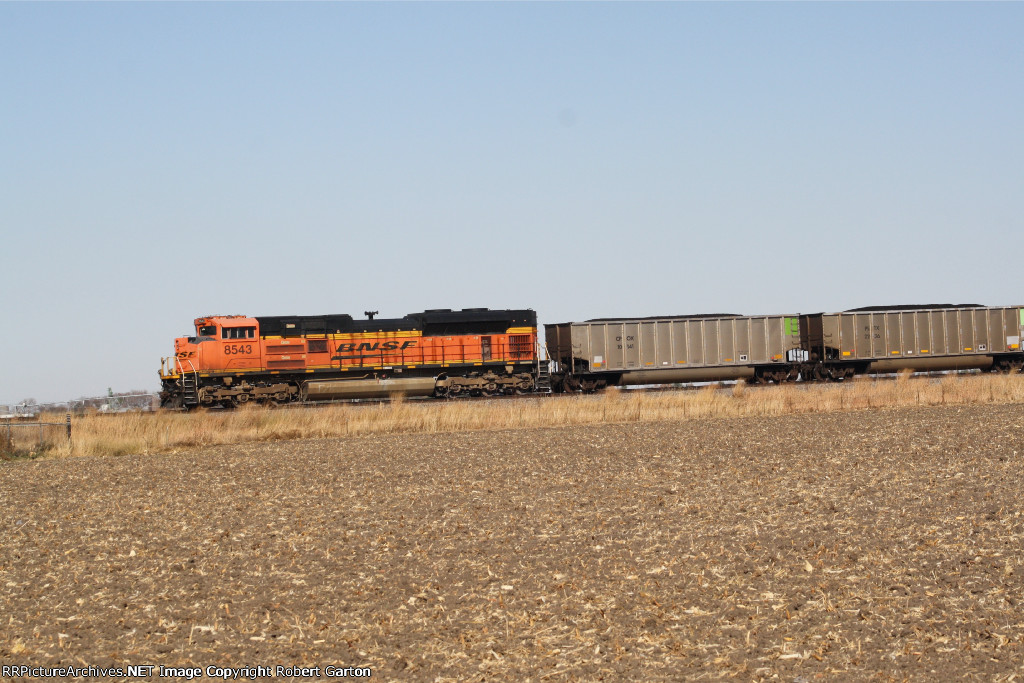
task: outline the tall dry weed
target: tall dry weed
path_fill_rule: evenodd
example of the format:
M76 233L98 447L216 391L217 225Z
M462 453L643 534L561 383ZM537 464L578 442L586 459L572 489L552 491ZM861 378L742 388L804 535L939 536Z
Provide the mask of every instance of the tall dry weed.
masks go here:
M734 398L741 398L744 396L746 387L746 381L740 378L734 385L732 390L732 394Z

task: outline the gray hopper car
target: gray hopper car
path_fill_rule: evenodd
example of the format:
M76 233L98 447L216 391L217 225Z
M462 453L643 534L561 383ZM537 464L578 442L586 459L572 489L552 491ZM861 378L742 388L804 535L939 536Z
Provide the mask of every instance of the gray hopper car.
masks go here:
M1009 370L1021 367L1021 337L1024 326L1024 311L1019 307L950 306L946 307L875 307L844 312L801 316L801 325L804 335L802 343L814 359L820 359L828 369L828 375L835 376L837 368L858 373L884 373L905 370L917 371L983 369Z
M805 354L801 351L799 317L795 315L746 316L716 315L633 319L615 319L545 325L546 342L549 358L557 363L551 377L555 391L594 391L609 385L633 385L675 383L751 378L764 381L780 381L796 378L794 371Z
M997 371L1020 371L1024 364L1021 339L1024 334L1024 310L1020 307L995 307L938 305L874 307L844 312L797 315L745 316L724 315L637 319L596 320L545 326L549 358L556 363L551 376L554 391L594 391L609 385L639 385L746 379L753 382L850 379L856 374L979 369Z

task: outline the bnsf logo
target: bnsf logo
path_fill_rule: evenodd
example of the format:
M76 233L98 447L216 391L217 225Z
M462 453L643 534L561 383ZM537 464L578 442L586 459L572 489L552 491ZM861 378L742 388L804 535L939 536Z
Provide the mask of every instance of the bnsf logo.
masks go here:
M338 346L336 352L341 353L348 353L366 351L384 351L403 350L412 346L416 345L416 341L407 341L403 342L393 341L385 342L363 343L343 343Z

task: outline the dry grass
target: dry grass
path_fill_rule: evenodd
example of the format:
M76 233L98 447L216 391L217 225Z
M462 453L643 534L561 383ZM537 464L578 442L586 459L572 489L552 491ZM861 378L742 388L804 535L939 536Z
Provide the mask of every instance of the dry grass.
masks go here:
M902 375L895 380L860 379L841 384L801 384L750 388L741 382L725 390L715 384L699 390L654 392L609 390L602 394L498 401L413 401L395 400L388 404L344 404L286 411L253 407L230 411L207 411L192 413L89 415L75 420L72 441L52 447L46 454L55 457L164 452L184 448L266 441L398 433L431 433L614 423L838 412L889 407L1023 403L1024 399L1024 375L948 375L940 379Z

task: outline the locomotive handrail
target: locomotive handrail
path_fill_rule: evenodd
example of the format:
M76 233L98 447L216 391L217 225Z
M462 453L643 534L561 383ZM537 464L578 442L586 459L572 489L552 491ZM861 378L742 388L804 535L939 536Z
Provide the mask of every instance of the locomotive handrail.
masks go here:
M186 360L192 369L192 374L194 375L194 379L197 383L197 387L198 385L198 372L195 368L194 365L191 360L187 359Z

